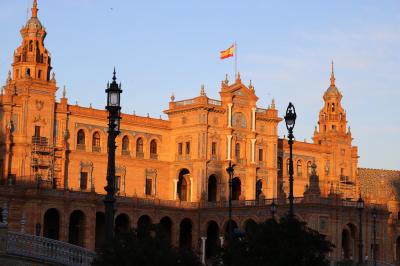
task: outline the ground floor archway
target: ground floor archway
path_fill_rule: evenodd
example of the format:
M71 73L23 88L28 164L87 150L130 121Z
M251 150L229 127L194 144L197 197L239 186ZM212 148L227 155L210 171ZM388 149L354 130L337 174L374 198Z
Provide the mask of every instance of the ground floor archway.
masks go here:
M206 249L206 258L210 258L215 256L217 254L219 245L219 228L218 224L214 221L210 221L208 224L207 229Z
M69 231L68 242L75 245L84 246L85 228L85 216L83 212L79 210L76 210L71 213L69 221Z
M115 220L115 232L116 236L118 234L124 233L129 231L130 223L128 214L122 213L118 215Z
M52 208L48 210L47 210L44 215L43 226L43 236L47 238L56 239L54 240L59 240L60 222L60 217L59 212L56 208Z
M192 223L190 219L186 218L182 220L180 224L179 241L179 246L180 248L191 249L192 247Z
M166 216L160 220L158 231L158 236L159 238L162 242L167 244L170 245L172 244L172 221L170 217Z
M138 238L144 238L148 236L149 236L152 224L151 218L147 215L143 215L138 219L137 226L137 234Z
M104 242L105 228L105 214L102 212L97 212L96 215L95 237L95 247L96 249L101 248Z

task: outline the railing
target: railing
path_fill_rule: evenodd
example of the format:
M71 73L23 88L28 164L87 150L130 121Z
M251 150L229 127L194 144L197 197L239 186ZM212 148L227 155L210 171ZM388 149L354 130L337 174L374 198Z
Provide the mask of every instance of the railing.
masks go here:
M136 152L136 158L144 158L144 153L142 152Z
M184 100L175 102L175 106L181 106L190 105L195 103L195 99L187 99L189 100Z
M36 259L43 261L56 263L58 265L72 266L77 265L81 265L83 266L90 265L95 255L95 253L88 250L87 249L63 242L42 237L13 232L8 232L6 247L6 252L11 255L21 256Z
M208 99L208 104L212 105L221 106L222 106L222 102L218 100L212 99Z
M85 151L86 149L86 148L85 144L77 144L77 150Z
M154 153L150 153L150 159L158 160L156 159L158 159L158 155Z
M122 150L121 154L124 156L129 156L130 155L130 151L128 150Z
M267 111L267 109L259 108L257 108L256 111L258 113L266 113Z
M47 146L48 144L48 138L44 137L32 136L32 144L36 145Z
M101 147L99 146L92 146L92 152L95 152L100 153L101 151Z

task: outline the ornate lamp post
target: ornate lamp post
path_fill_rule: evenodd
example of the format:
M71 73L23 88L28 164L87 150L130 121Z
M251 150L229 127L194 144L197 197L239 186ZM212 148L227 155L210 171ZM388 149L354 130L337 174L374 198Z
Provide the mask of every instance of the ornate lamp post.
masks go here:
M226 169L229 175L229 186L228 209L228 226L229 236L228 234L229 240L231 240L233 239L233 234L232 215L232 181L234 173L234 170L235 164L232 165L231 159L229 162L229 166Z
M272 214L272 219L275 220L275 215L277 208L277 206L274 200L274 198L270 206L271 216Z
M121 107L120 104L120 94L122 93L121 86L117 84L116 79L116 73L114 67L113 78L112 83L107 85L107 89L105 91L107 94L107 104L106 109L108 112L108 124L109 128L108 133L108 154L107 177L107 185L105 189L107 193L103 201L105 206L105 243L109 243L112 241L114 234L114 216L115 210L114 206L115 200L115 153L116 146L115 139L120 132L119 130L121 117L120 116Z
M293 217L294 214L293 209L293 203L294 199L293 192L293 160L292 149L294 136L293 133L294 125L295 127L296 115L295 108L291 102L290 102L287 108L285 117L284 117L287 129L289 134L288 135L288 142L290 150L289 171L289 197L288 195L289 201L289 217Z
M359 265L362 265L363 261L363 249L362 230L362 212L364 208L364 202L362 198L361 197L361 193L357 202L357 208L359 212L359 245L358 243L359 251L359 256L358 261Z
M376 251L376 221L378 212L376 207L374 207L372 211L373 223L373 258L374 266L377 266Z

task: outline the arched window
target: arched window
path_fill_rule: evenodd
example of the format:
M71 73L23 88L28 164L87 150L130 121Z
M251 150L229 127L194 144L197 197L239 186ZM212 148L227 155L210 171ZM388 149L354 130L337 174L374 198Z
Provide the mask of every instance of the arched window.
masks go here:
M308 163L307 161L307 175L310 176L312 172L312 164L310 160Z
M41 79L42 77L42 70L38 70L38 79Z
M331 111L334 112L335 110L335 105L336 104L332 103Z
M240 159L241 158L240 153L240 143L236 143L235 146L235 155L236 159Z
M302 176L302 164L300 160L298 160L297 163L297 176Z
M33 42L31 39L29 42L29 52L32 52L33 50Z
M77 149L81 150L85 150L85 134L83 130L84 129L80 129L78 132L77 137Z
M142 138L138 138L136 142L136 157L141 158L145 157L144 156L143 149L143 140Z
M92 140L92 148L93 152L99 152L101 151L100 142L100 136L99 132L95 132L93 135Z
M150 158L153 159L157 159L157 144L156 140L153 139L150 143Z
M124 136L122 140L122 155L129 155L129 149L130 151L129 144L129 140L128 136Z
M30 68L27 68L26 71L26 76L29 76L30 78L31 73Z

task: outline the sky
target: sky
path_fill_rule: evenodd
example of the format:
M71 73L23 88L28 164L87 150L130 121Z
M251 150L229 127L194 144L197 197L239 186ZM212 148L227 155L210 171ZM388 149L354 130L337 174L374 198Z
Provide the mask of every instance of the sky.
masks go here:
M117 72L117 77L123 88L122 100L123 112L167 118L162 111L167 109L170 97L173 92L177 100L198 97L202 83L209 98L219 99L220 84L227 74L233 81L234 69L234 59L219 60L219 53L236 41L238 46L237 54L238 66L243 83L248 84L251 79L259 98L258 107L266 108L275 98L280 117L283 117L288 103L293 101L298 115L294 132L296 139L310 142L323 102L322 95L328 87L331 69L331 60L335 62L336 85L343 95L342 105L346 110L354 141L359 150L359 166L371 168L400 169L400 142L400 114L398 106L400 77L400 1L348 0L325 1L315 0L293 1L185 0L134 1L130 0L39 0L39 18L47 31L45 45L52 55L52 64L59 88L57 99L61 96L62 86L66 86L69 103L103 109L106 101L104 90L115 65ZM21 39L19 30L26 21L28 8L32 6L32 0L0 0L0 82L4 82L11 66L13 51L20 45ZM287 135L285 126L282 122L279 127L279 136Z

